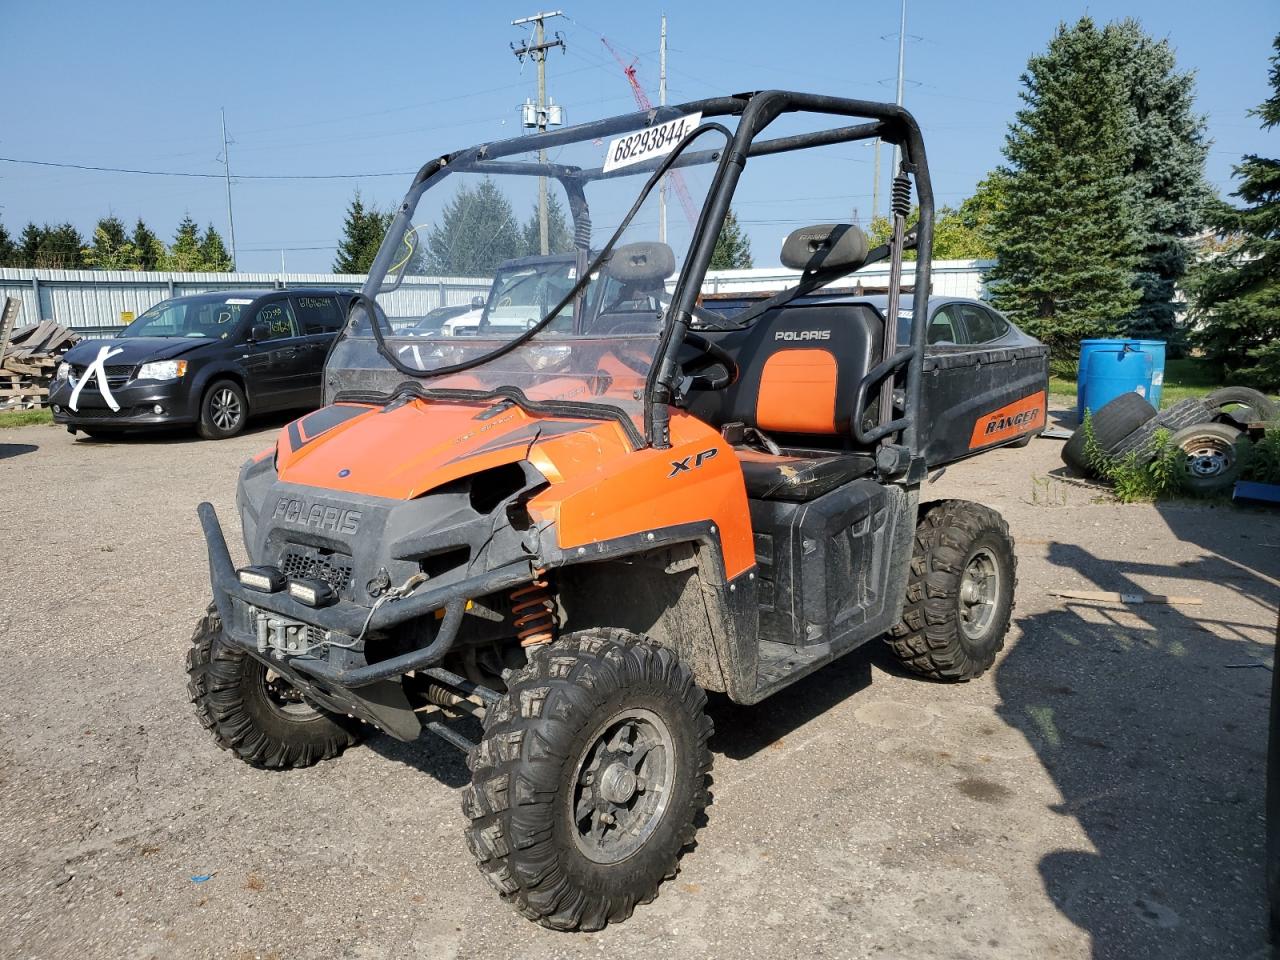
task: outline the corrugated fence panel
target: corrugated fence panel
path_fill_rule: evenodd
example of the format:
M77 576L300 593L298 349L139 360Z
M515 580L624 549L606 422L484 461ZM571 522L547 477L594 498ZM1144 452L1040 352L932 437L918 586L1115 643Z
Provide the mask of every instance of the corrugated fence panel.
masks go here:
M0 298L12 296L22 300L19 326L50 319L73 329L108 327L122 324L121 313L131 312L136 316L169 297L224 291L322 286L358 289L365 283L365 275L248 273L226 274L105 271L76 271L0 268ZM490 283L488 279L449 277L407 277L399 289L380 298L391 316L418 317L439 306L469 304L473 296L486 296Z
M135 316L169 297L240 289L321 286L360 288L366 280L364 275L251 273L223 274L108 271L73 271L0 268L0 298L13 295L22 301L19 326L49 319L74 329L121 325L121 313L132 312ZM474 296L486 296L491 282L485 278L410 277L396 290L379 298L391 317L419 317L441 305L468 305ZM775 268L709 272L703 289L707 293L776 291L795 284L799 273ZM973 260L934 262L932 291L936 295L980 297L986 292L982 277L993 262ZM884 286L888 279L888 265L878 264L856 273L855 278L868 286ZM904 263L904 281L910 285L914 276L914 262Z

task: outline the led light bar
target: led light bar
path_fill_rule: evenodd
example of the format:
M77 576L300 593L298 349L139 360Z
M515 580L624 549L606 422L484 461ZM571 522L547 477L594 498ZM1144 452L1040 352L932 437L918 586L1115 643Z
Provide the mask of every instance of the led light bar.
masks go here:
M237 571L237 577L241 585L250 589L261 592L272 593L285 589L287 579L277 567L264 565L243 567Z
M337 594L325 580L311 578L309 579L296 579L288 581L288 592L291 597L299 602L312 607L324 607L337 601Z

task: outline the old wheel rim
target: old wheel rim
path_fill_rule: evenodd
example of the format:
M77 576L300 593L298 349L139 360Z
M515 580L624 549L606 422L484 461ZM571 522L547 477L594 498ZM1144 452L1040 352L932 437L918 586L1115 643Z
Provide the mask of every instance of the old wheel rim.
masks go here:
M567 796L568 816L578 850L595 863L610 864L621 862L639 850L654 833L666 812L674 780L675 767L674 744L669 728L663 719L648 709L632 708L620 711L596 728L575 766L573 779Z
M979 548L970 557L961 576L959 595L959 619L963 635L972 640L981 640L990 629L995 617L1000 595L1001 583L1000 568L993 553L988 548Z
M1192 437L1181 445L1185 456L1184 469L1190 479L1210 479L1222 476L1231 470L1235 463L1235 449L1232 443L1223 438L1211 436Z
M222 430L228 430L234 428L240 421L243 411L242 404L234 392L229 388L222 388L213 395L210 406L210 416L216 426Z
M307 702L299 691L282 676L269 668L265 668L263 675L263 689L268 706L275 712L290 720L298 721L311 719L318 715L316 710Z

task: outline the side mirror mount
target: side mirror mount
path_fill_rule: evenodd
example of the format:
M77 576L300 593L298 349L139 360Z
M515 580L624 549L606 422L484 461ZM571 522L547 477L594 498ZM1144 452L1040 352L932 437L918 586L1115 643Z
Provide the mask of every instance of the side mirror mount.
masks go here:
M260 323L255 323L250 327L248 341L254 343L269 340L271 335L270 327L266 324Z
M484 298L478 295L472 297L470 301L470 306L474 309L479 309L484 307L486 302Z

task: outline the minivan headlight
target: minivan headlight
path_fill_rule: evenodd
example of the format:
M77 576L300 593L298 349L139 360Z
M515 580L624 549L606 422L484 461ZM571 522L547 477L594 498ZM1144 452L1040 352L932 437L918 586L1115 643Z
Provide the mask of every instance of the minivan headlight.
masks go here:
M169 380L182 378L185 374L187 367L187 360L167 360L144 363L140 368L137 375L137 379L156 380Z
M55 376L55 380L65 380L69 379L71 368L70 363L63 361L58 364Z

